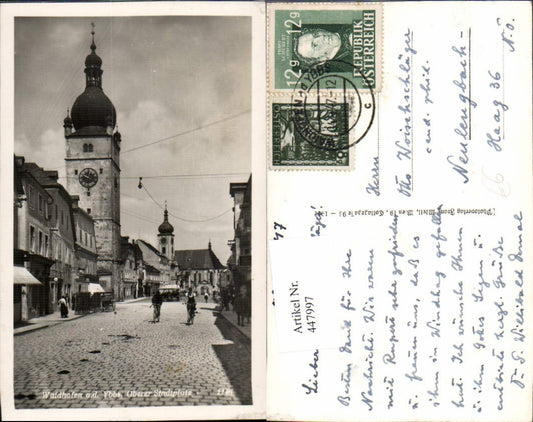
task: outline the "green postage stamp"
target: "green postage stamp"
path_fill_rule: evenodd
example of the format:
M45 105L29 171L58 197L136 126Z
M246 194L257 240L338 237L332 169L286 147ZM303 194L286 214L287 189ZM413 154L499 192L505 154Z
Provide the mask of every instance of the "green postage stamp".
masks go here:
M341 128L341 135L336 137L336 150L328 150L315 147L301 134L294 120L293 104L283 103L275 103L271 104L272 127L271 168L320 167L350 168L349 136L347 128ZM345 121L342 117L346 112L348 105L339 103L329 113L333 114L332 119L339 122ZM321 120L317 116L316 104L309 107L315 116L309 123L313 126L320 124Z
M357 89L369 89L379 92L381 85L381 8L377 5L367 4L361 5L340 5L341 9L310 9L321 5L305 5L305 10L300 9L294 4L292 9L276 8L271 15L270 27L270 56L273 60L269 67L271 89L286 91L294 89L300 77L310 68L318 63L333 60L329 70L351 81Z

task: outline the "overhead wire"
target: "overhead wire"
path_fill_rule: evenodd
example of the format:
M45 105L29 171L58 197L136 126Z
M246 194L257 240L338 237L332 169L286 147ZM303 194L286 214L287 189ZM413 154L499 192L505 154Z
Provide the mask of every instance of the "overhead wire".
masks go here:
M246 114L252 111L249 109L233 115L232 115L210 123L169 136L152 142L148 143L126 150L122 151L121 154L125 154L126 153L135 151L149 146L169 140L175 138L198 131L226 121L231 120L245 114Z
M212 217L205 219L193 220L195 219L189 219L176 215L173 213L167 210L169 214L170 215L179 220L187 222L196 223L207 222L215 220L221 217L231 211L232 209L230 208L222 213L213 217ZM139 187L143 189L148 195L151 199L160 209L164 210L164 207L158 202L157 202L148 190L145 185L140 182L139 183Z

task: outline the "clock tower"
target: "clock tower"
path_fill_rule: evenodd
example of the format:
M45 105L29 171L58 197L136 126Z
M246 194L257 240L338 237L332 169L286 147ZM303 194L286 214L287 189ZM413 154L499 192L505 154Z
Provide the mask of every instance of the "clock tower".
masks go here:
M158 235L159 247L159 251L162 255L166 257L171 261L174 259L174 236L173 232L174 230L173 226L169 223L168 218L168 212L166 203L165 201L164 220L161 224L158 229L159 233Z
M120 297L121 272L120 267L120 163L119 159L121 139L120 133L115 130L116 120L116 112L112 103L102 90L102 59L95 53L94 28L93 23L91 50L85 61L86 88L84 92L78 96L64 121L64 130L66 142L66 163L67 189L71 195L78 195L80 207L93 217L95 227L98 273L102 285L106 291L114 292L116 299Z

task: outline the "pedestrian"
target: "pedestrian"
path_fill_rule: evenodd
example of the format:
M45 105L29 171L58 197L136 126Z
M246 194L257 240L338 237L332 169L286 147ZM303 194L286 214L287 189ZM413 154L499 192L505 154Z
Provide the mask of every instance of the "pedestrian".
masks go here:
M204 295L205 299L205 303L209 302L208 301L208 299L209 295L207 290L206 290Z
M192 325L194 320L194 318L196 311L196 307L195 294L192 288L189 288L189 290L187 294L187 306L188 318L187 323L188 325Z
M236 311L238 324L240 326L244 326L245 302L245 300L241 293L239 292L234 299L233 304L233 309L235 313Z
M244 324L244 320L245 318L248 324L250 323L251 315L251 298L247 290L246 294L243 299L244 303L243 318L243 326Z
M59 302L61 317L64 318L68 317L68 307L66 299L64 295L63 295L59 301Z
M152 298L152 305L154 309L154 313L153 322L159 322L160 320L160 316L161 308L163 300L159 290L156 290L156 291Z

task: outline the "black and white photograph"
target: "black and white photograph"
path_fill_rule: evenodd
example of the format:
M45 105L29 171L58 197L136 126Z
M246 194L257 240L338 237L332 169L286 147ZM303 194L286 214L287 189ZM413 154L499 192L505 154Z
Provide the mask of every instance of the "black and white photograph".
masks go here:
M228 15L86 16L14 16L13 147L13 403L15 409L72 409L187 406L254 406L252 371L252 328L255 322L254 283L266 281L253 275L252 220L257 217L252 212L252 120L252 16Z

